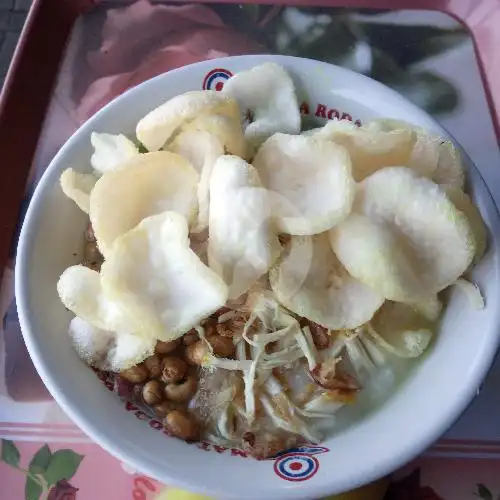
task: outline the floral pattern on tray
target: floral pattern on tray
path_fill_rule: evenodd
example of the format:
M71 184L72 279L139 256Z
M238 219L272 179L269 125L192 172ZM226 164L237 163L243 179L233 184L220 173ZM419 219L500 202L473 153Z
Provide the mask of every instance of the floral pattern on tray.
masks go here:
M76 472L81 462L84 457L69 449L62 449L52 452L48 444L44 444L31 458L27 469L20 466L20 452L14 442L10 440L2 439L1 444L1 460L25 476L25 500L75 500L78 489L69 482Z

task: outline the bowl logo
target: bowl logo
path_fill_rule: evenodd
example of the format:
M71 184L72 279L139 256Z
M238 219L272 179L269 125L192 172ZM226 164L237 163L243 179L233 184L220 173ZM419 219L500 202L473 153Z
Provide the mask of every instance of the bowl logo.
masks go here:
M226 81L234 75L228 70L220 68L216 68L209 72L205 77L203 81L203 90L210 90L221 91L223 88Z
M330 450L328 448L319 446L302 446L290 450L277 456L274 463L274 471L280 478L289 481L296 482L308 480L315 475L319 468L319 461L314 455L326 453Z

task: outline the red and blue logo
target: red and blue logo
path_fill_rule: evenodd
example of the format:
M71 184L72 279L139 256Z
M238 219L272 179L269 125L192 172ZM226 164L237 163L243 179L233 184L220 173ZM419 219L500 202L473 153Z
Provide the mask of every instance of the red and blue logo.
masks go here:
M319 468L319 460L313 455L327 453L330 449L320 446L300 446L275 457L274 468L275 473L281 478L288 481L296 482L308 480L315 475Z
M203 81L203 90L210 90L221 91L223 88L226 81L234 75L228 70L220 68L216 68L209 72L205 77Z

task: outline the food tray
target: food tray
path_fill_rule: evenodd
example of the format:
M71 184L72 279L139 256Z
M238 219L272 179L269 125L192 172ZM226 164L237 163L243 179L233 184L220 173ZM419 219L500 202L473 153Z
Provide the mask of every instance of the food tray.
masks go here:
M197 13L192 26L194 43L189 56L170 60L165 69L197 60L225 55L271 51L284 53L326 60L364 72L396 89L422 106L448 129L466 149L488 183L496 202L500 206L500 153L498 147L500 132L500 56L497 48L500 44L500 9L496 1L460 0L395 0L322 1L292 0L283 5L265 1L255 4L243 1L238 3L223 0L209 3L222 20L223 27L217 26L219 37L214 40ZM12 284L12 272L19 224L36 182L60 146L86 117L112 97L111 92L98 94L98 99L87 99L91 80L102 76L100 67L110 64L115 74L123 70L120 61L103 58L104 50L99 51L106 12L145 3L117 0L34 0L0 98L0 132L5 153L4 175L0 187L2 199L0 250L0 269L5 269L0 296L0 312L3 322L0 338L0 436L29 443L22 452L28 456L38 448L37 442L75 443L78 447L90 446L89 442L56 407L35 372L20 336ZM500 366L497 362L477 399L451 431L427 453L426 462L454 456L496 461L500 456L500 408L496 401L496 381L500 379ZM276 34L308 17L315 17L314 30L333 22L339 37L316 43L294 45ZM145 71L130 82L137 83L152 75L145 56ZM196 43L207 42L214 53L203 52ZM177 6L194 6L195 2L169 2ZM456 493L445 500L462 500ZM167 2L152 0L155 8ZM423 87L427 101L417 94ZM94 65L81 66L90 58ZM234 36L236 31L244 34L246 38ZM432 472L423 472L424 477L432 477ZM129 82L119 87L123 91Z

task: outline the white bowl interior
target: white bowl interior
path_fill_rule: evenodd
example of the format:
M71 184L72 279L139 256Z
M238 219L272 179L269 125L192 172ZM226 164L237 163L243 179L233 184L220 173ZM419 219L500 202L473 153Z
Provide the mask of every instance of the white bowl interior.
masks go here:
M387 473L423 450L449 426L473 397L496 352L499 336L499 220L497 210L478 172L471 167L469 179L473 195L491 232L489 251L473 273L486 299L486 309L474 311L465 296L453 291L434 347L385 405L324 443L331 451L317 456L321 466L310 480L298 482L285 481L275 474L272 461L258 461L232 456L230 452L210 453L161 434L139 419L120 402L75 355L66 333L71 316L60 303L56 290L57 278L66 267L79 261L86 218L61 192L58 181L61 171L70 166L81 171L88 170L91 151L89 138L92 131L133 134L137 120L164 100L185 91L201 88L204 76L216 66L233 72L253 66L265 60L274 60L289 68L303 97L313 114L318 102L349 113L356 119L387 117L403 119L444 134L436 122L393 91L367 78L327 64L297 58L276 56L243 56L201 63L167 73L131 90L107 106L80 129L60 151L49 167L37 188L25 219L19 246L16 273L16 291L20 321L29 351L42 378L60 405L91 437L116 456L145 473L164 481L223 498L245 499L266 498L311 498L348 489Z

